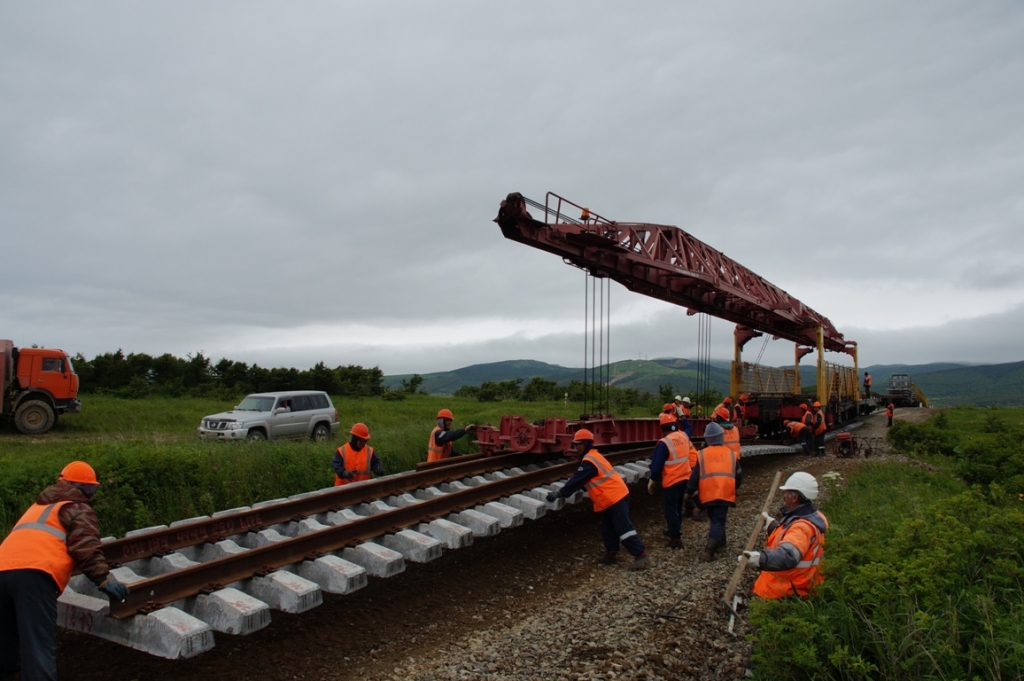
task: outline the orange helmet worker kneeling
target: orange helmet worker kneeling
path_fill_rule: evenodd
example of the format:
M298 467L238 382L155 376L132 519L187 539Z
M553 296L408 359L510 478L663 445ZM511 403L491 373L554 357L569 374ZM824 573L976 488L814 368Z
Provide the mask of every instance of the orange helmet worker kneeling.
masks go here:
M779 521L764 513L768 535L765 549L758 551L746 551L738 558L748 557L748 566L762 570L754 585L753 592L760 597L772 599L795 595L805 599L823 579L819 572L819 564L824 554L825 534L828 528L828 519L811 503L818 497L818 484L813 476L805 472L795 472L779 489L784 491L782 515Z
M113 601L122 602L129 596L129 588L112 577L102 550L96 515L91 506L91 499L100 486L93 468L85 462L75 461L66 465L55 483L43 490L0 545L0 647L0 672L6 674L21 670L23 679L56 679L56 658L57 598L63 592L76 568Z
M334 486L339 486L354 482L371 479L372 475L380 476L385 474L382 463L372 447L368 445L370 434L368 427L362 423L355 423L350 431L350 441L336 450L332 463L335 474Z
M431 432L428 440L427 457L428 462L442 460L451 457L453 442L467 434L475 432L476 426L471 424L462 429L452 430L453 418L452 412L447 409L441 409L437 415L437 424Z
M593 448L594 436L589 429L580 429L575 433L572 445L576 456L581 459L579 468L560 490L550 492L546 497L547 503L555 503L560 499L564 499L585 488L593 504L594 511L602 514L602 535L606 552L597 562L603 564L617 564L620 544L635 558L628 568L632 570L645 568L649 561L645 547L631 521L628 502L629 490L623 478L599 452Z

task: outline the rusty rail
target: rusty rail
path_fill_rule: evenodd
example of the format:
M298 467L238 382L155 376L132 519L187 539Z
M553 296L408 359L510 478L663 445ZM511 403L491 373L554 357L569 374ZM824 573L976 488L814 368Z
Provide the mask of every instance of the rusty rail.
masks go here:
M229 583L271 572L284 566L319 557L333 551L426 521L568 477L579 465L575 460L488 483L308 534L141 581L132 586L132 592L123 603L111 603L110 614L118 619L159 608L176 600L221 588ZM294 511L300 508L310 515L316 512L308 509L321 508L321 512L374 498L408 492L421 487L515 465L524 455L515 455L455 464L447 468L405 474L360 485L359 489L345 490L346 486L317 495L261 508L257 520L252 512L243 512L195 524L207 527L207 534L186 532L178 542L184 546L215 540L211 527L229 517L240 522L221 525L217 536L223 537L256 529L258 523L272 525L266 520L272 515L282 523L302 516ZM650 447L605 455L612 464L627 463L650 454ZM192 524L155 533L165 537L169 547L174 530L190 529ZM130 539L105 545L105 549L117 543L124 556ZM531 462L537 462L537 456L527 456ZM142 546L150 551L151 543ZM244 527L243 519L252 527Z

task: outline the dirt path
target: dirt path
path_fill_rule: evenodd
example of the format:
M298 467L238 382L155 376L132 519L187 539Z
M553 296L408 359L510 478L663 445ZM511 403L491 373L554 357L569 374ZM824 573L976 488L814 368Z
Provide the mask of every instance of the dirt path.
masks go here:
M862 461L794 456L745 459L745 480L740 501L729 517L728 549L713 563L698 562L708 525L686 521L683 551L663 549L661 496L650 496L637 484L631 494L633 519L652 556L652 569L633 573L618 567L599 567L592 561L601 548L597 518L587 501L444 556L426 565L410 565L404 574L386 580L374 578L366 588L349 596L325 596L323 605L298 617L274 612L272 625L250 637L216 636L216 649L191 660L164 661L90 636L61 632L58 663L62 680L97 680L258 679L269 681L295 679L375 681L389 679L740 679L749 654L745 621L737 623L737 636L730 635L720 600L776 471L806 470L817 476L833 470L845 475ZM855 433L859 437L880 437L885 434L884 414L876 414ZM896 419L924 421L931 409L900 409ZM747 595L755 573L749 570L739 593ZM675 604L668 619L647 613L663 613Z

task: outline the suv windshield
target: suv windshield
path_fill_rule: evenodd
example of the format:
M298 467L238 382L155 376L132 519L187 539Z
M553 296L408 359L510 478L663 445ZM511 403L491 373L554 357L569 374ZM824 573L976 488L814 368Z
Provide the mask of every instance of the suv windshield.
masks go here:
M275 401L273 397L268 397L246 396L236 408L236 410L249 410L253 411L270 412Z

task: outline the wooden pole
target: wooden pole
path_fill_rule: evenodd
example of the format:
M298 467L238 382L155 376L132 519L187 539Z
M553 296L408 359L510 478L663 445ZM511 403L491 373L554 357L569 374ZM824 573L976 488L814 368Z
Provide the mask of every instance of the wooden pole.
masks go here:
M748 562L748 558L744 553L741 557L725 592L723 600L728 609L735 614L732 604L732 599L738 586ZM764 524L764 518L760 513L757 517L753 531L750 536L745 551L752 551L756 545L760 533ZM769 513L775 495L781 480L782 470L776 472L769 494L762 509L764 513Z

